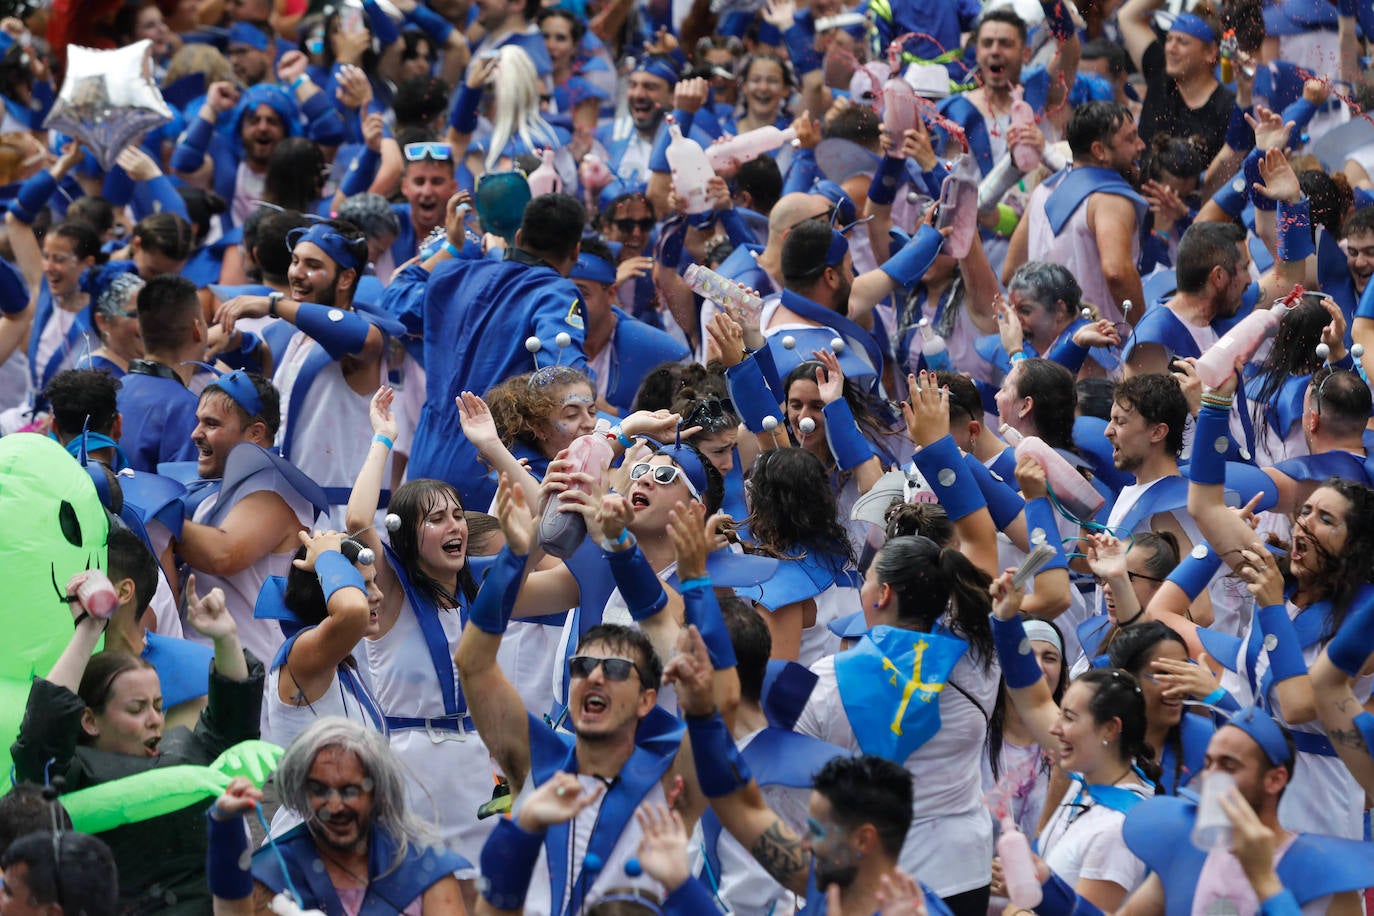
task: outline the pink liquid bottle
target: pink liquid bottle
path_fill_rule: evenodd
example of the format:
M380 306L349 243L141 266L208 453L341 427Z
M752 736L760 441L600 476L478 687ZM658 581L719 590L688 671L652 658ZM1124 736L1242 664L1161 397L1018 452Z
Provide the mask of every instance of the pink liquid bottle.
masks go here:
M1210 347L1196 362L1196 373L1206 387L1214 389L1220 387L1231 377L1238 361L1249 361L1264 340L1275 335L1284 315L1301 299L1303 288L1297 285L1292 292L1269 309L1256 309Z
M559 192L562 188L562 181L554 167L554 151L546 149L540 152L541 164L529 175L527 180L532 197L536 197L546 194Z
M917 114L917 98L912 86L901 76L900 59L900 42L894 41L889 48L889 64L892 75L883 85L882 91L883 105L883 121L890 143L889 155L895 158L905 158L902 149L905 132L913 128Z
M707 184L715 175L705 153L697 142L683 135L678 125L674 123L669 126L671 141L665 153L671 169L674 191L686 201L687 214L699 214L711 208L711 202L707 193Z
M108 576L100 569L92 569L78 574L68 586L74 588L76 595L82 606L91 616L101 619L108 619L118 607L118 597Z
M1024 437L1016 430L1003 423L1000 429L1003 438L1014 447L1017 460L1029 456L1038 461L1045 470L1049 485L1057 499L1079 519L1091 520L1105 503L1105 499L1075 467L1057 451L1035 436Z
M977 212L980 175L976 161L971 153L965 152L942 184L936 229L951 227L952 231L944 243L944 253L958 259L966 257L970 249L977 226Z
M1003 878L1010 900L1015 907L1030 910L1042 903L1043 893L1037 877L1029 841L1019 829L1012 818L1006 816L1001 823L1001 833L996 845L1001 864Z
M558 511L560 501L555 498L548 501L540 520L538 530L538 543L546 554L564 560L578 549L586 535L585 519L579 513ZM569 447L569 457L573 464L571 471L585 473L599 479L603 477L614 453L609 441L602 433L593 433L576 438ZM574 488L587 492L586 485L578 485Z
M1034 145L1026 142L1018 142L1011 147L1014 164L1023 173L1029 172L1040 164L1041 158L1040 150ZM1014 90L1015 98L1010 111L1012 127L1033 125L1036 121L1035 111L1030 104L1023 100L1021 86Z
M706 158L713 171L718 171L731 165L737 166L779 148L796 139L796 130L792 128L780 129L773 125L766 125L739 135L720 143L713 144L705 150Z

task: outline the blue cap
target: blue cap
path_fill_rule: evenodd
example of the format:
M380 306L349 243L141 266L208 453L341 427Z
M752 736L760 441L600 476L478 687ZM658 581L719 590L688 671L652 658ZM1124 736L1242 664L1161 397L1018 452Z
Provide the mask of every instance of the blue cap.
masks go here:
M644 197L647 193L647 185L641 182L637 182L616 178L600 191L597 198L598 208L603 212L619 199L636 195Z
M248 45L259 51L267 51L269 47L269 38L262 30L246 22L236 22L229 28L227 40L228 44L243 44Z
M1226 724L1240 729L1256 741L1272 765L1290 765L1292 760L1288 743L1282 728L1272 717L1257 706L1250 706L1233 715Z
M569 274L569 278L574 280L581 279L608 285L615 283L617 274L615 265L598 256L582 252Z
M223 392L251 417L260 416L264 410L263 403L256 387L246 371L242 369L238 369L220 374L216 381L205 387Z
M833 222L841 226L847 226L857 222L859 215L855 203L843 189L840 185L833 181L823 179L815 182L810 192L828 198L836 207Z
M851 640L860 639L869 629L864 612L857 611L830 621L827 626L831 633L842 639Z

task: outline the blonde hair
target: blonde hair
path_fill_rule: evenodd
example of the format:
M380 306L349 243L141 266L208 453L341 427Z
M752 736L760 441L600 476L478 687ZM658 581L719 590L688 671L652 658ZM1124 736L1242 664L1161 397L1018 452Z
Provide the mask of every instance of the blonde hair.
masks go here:
M494 170L508 142L517 137L532 151L538 147L556 148L562 145L552 128L540 114L541 82L531 58L522 48L514 45L505 45L499 49L500 60L492 92L491 120L493 128L484 162L487 171Z
M204 73L207 86L215 82L235 80L231 65L223 54L211 45L200 43L186 43L172 56L162 85L168 85L183 77L196 73Z

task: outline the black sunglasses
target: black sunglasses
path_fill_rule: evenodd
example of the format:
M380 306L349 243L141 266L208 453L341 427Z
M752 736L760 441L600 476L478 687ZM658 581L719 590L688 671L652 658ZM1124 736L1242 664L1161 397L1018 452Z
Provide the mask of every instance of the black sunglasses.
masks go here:
M615 682L627 681L632 671L637 671L637 666L632 660L616 657L601 657L586 655L577 655L568 659L568 667L571 676L575 678L587 678L600 666L607 680Z
M611 220L612 225L620 231L624 233L630 233L637 229L643 232L648 232L652 229L656 222L655 218L649 217L639 219L623 218Z

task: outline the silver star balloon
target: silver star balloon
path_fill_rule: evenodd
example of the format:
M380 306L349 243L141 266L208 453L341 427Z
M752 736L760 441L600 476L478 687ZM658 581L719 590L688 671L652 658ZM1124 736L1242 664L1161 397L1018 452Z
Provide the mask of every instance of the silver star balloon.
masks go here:
M75 138L94 154L102 169L111 170L119 153L143 137L148 131L171 120L172 112L164 100L153 76L149 40L143 40L115 50L99 50L74 45L67 48L67 70L58 98L42 126Z

